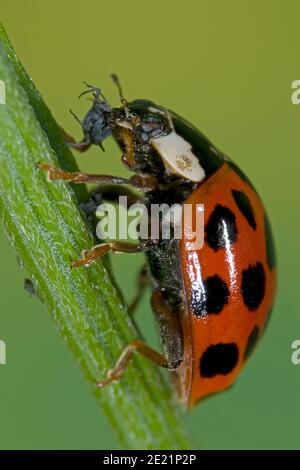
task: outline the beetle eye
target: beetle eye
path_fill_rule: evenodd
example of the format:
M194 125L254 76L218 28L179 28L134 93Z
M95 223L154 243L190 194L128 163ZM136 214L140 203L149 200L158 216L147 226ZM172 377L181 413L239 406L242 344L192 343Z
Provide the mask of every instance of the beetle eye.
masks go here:
M144 132L149 132L153 130L158 128L159 126L160 125L156 122L146 121L143 123L142 124L142 128Z
M166 125L165 121L162 116L155 114L149 114L144 117L141 122L141 127L144 133L151 133L158 130L162 131L164 130Z

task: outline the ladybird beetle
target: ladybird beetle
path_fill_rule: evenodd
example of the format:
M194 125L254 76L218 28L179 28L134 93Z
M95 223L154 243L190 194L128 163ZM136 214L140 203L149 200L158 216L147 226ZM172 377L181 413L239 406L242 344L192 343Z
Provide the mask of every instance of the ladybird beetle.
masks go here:
M72 267L86 266L109 251L131 253L145 251L150 276L144 268L140 280L140 293L150 277L152 287L152 308L159 328L164 356L139 340L135 340L124 350L115 366L97 386L102 387L118 379L126 368L133 353L137 351L156 363L171 370L179 397L186 407L190 408L203 397L228 388L234 381L250 355L263 332L274 301L276 278L274 246L269 222L263 205L253 186L243 172L192 125L173 112L146 100L126 101L117 77L113 75L113 79L118 87L122 106L112 109L99 89L90 85L85 92L94 94L92 107L81 123L84 135L83 141L79 143L70 138L69 144L84 152L92 143L102 147L102 141L111 134L123 150L122 161L135 174L129 179L106 175L94 175L78 172L72 173L52 167L45 163L40 164L41 168L47 170L49 179L69 181L76 183L99 183L104 192L105 184L115 185L113 196L124 193L129 194L128 184L141 191L149 204L178 203L183 207L183 215L187 203L194 207L199 203L204 205L204 243L201 249L190 249L185 234L180 240L172 239L141 240L138 244L116 241L101 244L83 252L82 258L73 262ZM193 228L184 226L184 234Z

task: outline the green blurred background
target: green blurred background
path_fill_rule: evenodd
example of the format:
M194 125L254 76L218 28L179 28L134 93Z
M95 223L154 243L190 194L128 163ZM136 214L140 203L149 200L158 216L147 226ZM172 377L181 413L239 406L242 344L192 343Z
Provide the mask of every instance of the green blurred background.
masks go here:
M67 110L70 106L81 117L90 105L86 100L77 101L84 80L100 86L112 103L117 104L116 90L109 78L111 71L120 74L127 98L148 98L175 110L198 126L216 145L233 158L253 180L268 209L274 230L279 261L279 285L276 307L264 339L236 384L230 391L207 400L190 412L188 419L198 446L205 449L222 449L299 448L300 409L299 405L300 367L291 363L291 342L300 338L299 305L299 245L300 229L298 204L300 140L300 108L291 103L291 82L300 78L298 45L300 5L298 1L260 0L253 1L193 0L112 1L38 0L0 0L0 17L18 54L58 121L71 133L81 139L80 129ZM89 393L78 368L41 303L23 291L23 281L26 275L19 267L14 253L2 230L0 234L0 271L1 291L0 336L7 344L7 365L0 366L0 449L73 449L78 448L93 449L118 448L114 436ZM112 141L106 143L106 154L95 148L77 159L83 170L125 175L117 148ZM134 282L142 256L115 255L113 262L117 278L129 300L134 294ZM139 322L151 344L158 342L153 327L148 293L139 309Z

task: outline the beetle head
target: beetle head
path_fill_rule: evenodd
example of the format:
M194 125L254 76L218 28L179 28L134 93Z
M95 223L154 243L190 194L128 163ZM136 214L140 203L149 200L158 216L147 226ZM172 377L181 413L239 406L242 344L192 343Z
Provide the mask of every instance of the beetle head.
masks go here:
M173 128L172 121L167 111L162 108L159 108L150 101L146 100L135 100L122 107L113 109L114 117L114 124L113 133L116 138L124 149L123 161L129 169L135 172L160 174L164 171L164 167L160 157L154 149L153 142L156 138L169 134Z

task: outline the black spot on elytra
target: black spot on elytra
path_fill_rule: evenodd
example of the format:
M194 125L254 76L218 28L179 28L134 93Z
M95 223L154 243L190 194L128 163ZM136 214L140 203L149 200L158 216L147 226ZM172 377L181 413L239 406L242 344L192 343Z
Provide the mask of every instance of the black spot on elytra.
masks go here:
M270 270L272 270L276 265L276 257L274 243L273 239L272 232L269 220L266 214L265 213L264 221L265 237L266 249L266 253L268 265Z
M261 303L264 297L265 293L265 282L266 282L264 269L262 264L258 261L255 265L251 265L246 269L242 271L242 282L241 291L244 302L247 308L251 311L253 311L257 309Z
M249 336L244 354L244 358L245 360L249 358L249 357L252 353L256 345L259 338L259 336L260 330L258 326L255 326Z
M194 314L200 317L204 316L208 314L218 314L222 311L224 307L228 302L229 296L229 292L228 288L226 284L218 275L214 275L204 280L200 289L196 289L192 291L191 300L191 304Z
M243 215L246 219L250 226L255 230L257 226L256 223L254 212L249 199L247 195L242 191L234 190L232 190L232 194L234 198L236 204Z
M227 239L231 245L237 240L237 233L236 218L233 212L228 208L219 204L218 204L212 212L207 223L205 227L205 240L209 245L212 248L216 251L221 248L226 247Z
M220 343L213 345L209 346L203 354L200 360L200 376L206 378L210 378L215 376L219 374L222 375L226 375L230 373L234 368L237 364L239 356L238 346L234 343Z

